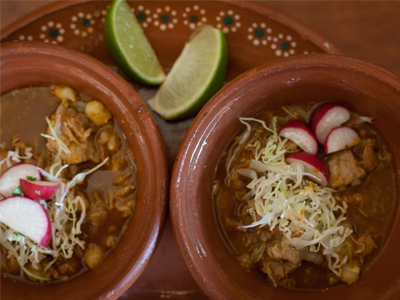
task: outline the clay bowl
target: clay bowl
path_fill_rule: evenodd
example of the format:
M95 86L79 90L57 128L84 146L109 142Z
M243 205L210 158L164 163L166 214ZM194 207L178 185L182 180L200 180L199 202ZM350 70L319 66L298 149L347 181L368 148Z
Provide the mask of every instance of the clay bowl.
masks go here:
M136 208L125 234L117 246L98 268L66 282L41 286L22 283L3 278L1 284L1 294L4 299L59 299L116 299L131 286L145 268L154 252L165 222L167 203L168 175L165 149L157 127L148 109L132 87L113 71L101 63L85 54L54 45L30 42L32 43L2 43L0 68L1 72L1 93L31 85L50 85L55 84L69 86L95 99L102 101L109 109L122 129L130 145L136 160L138 176Z
M254 117L263 111L276 109L284 105L313 101L336 101L363 115L372 116L376 127L388 143L393 155L393 163L395 167L397 190L400 186L398 172L400 168L400 140L397 135L400 130L400 78L374 65L354 59L323 54L315 54L295 57L265 64L248 71L231 82L212 98L199 114L188 131L182 144L173 169L171 184L170 203L173 227L179 249L191 273L201 288L210 299L353 299L400 299L400 258L398 251L400 244L400 226L399 205L396 206L392 223L382 250L368 271L363 274L358 282L351 286L340 286L326 290L295 290L277 289L244 270L229 251L220 234L214 214L211 196L214 174L220 155L230 140L243 125L239 121L239 117Z

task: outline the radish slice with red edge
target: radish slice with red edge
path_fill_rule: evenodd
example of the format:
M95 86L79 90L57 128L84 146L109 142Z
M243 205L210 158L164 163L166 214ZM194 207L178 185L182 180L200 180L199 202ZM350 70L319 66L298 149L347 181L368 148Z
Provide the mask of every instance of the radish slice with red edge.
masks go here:
M291 154L286 158L286 162L290 164L297 163L303 165L305 172L315 175L318 179L310 178L311 180L316 182L323 187L327 186L329 179L329 175L328 170L323 162L320 158L315 155L309 153L303 152L298 152Z
M338 104L327 103L317 108L313 115L311 119L311 128L320 144L323 146L328 135L332 130L334 128L338 127L349 120L351 115L349 110L343 106L337 105Z
M8 197L12 196L12 194L20 184L19 179L27 179L28 177L36 180L37 181L41 181L41 176L39 171L36 165L27 163L21 163L12 166L5 171L0 177L0 194L4 197Z
M278 135L286 138L292 141L298 145L304 151L312 154L316 154L318 150L318 144L313 134L309 128L302 122L298 120L291 120L287 124L283 126Z
M21 196L14 196L0 200L0 221L17 232L23 234L42 246L47 247L51 237L51 224L47 212L37 201Z
M35 200L47 200L51 198L56 192L58 188L60 185L59 183L44 181L39 181L37 182L24 179L20 179L20 183L21 189L25 197L28 197Z
M326 139L324 147L325 154L329 154L335 152L351 147L357 144L361 141L356 131L351 128L347 127L338 127L333 129Z

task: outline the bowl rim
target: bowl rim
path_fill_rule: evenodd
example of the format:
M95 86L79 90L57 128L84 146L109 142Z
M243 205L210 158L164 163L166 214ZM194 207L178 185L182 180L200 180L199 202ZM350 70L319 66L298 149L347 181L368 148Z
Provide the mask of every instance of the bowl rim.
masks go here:
M202 262L201 256L196 247L199 243L191 238L191 230L181 224L188 224L186 217L187 212L184 206L186 192L191 189L181 180L189 176L183 170L189 166L194 159L191 152L202 143L204 138L213 134L209 128L204 132L199 128L205 128L215 119L222 120L224 114L228 112L232 103L246 85L259 79L285 72L289 70L300 70L326 68L339 68L347 71L358 72L385 84L400 94L400 78L388 71L371 63L349 57L318 53L278 59L258 66L238 76L221 89L203 108L194 120L184 138L180 148L172 171L170 193L170 211L174 235L180 252L189 271L203 292L211 299L224 299L225 294L219 292L216 285L208 279L206 272L201 268ZM400 216L400 205L396 205L394 213L394 219L398 220ZM400 294L400 285L390 292ZM197 222L202 220L196 219L191 222L190 226L197 226ZM396 173L396 182L399 182L400 173ZM385 250L385 244L380 253ZM192 169L191 173L197 171ZM400 187L397 186L398 193Z
M298 33L304 40L308 40L327 53L339 55L343 55L343 53L330 41L317 32L312 29L308 26L294 18L284 13L265 4L252 0L248 1L224 0L213 0L227 3L238 7L254 11L288 27ZM66 1L57 1L43 6L25 15L19 19L5 27L0 33L0 40L4 39L17 30L27 25L37 19L61 9L71 6L96 0L68 0Z
M99 61L88 55L78 51L70 50L58 45L35 42L11 42L3 43L0 52L0 66L1 76L5 76L4 72L7 67L7 60L11 65L15 61L27 59L27 57L54 58L59 59L58 64L69 66L75 70L86 70L87 74L93 75L94 80L107 80L115 89L114 97L118 96L118 110L121 110L122 119L129 118L129 128L133 130L129 134L130 136L134 131L141 139L135 147L142 152L145 146L152 146L146 149L145 156L153 160L135 162L147 171L146 178L152 178L154 182L154 191L149 187L136 186L147 197L139 203L137 201L133 217L128 226L136 226L135 212L144 207L151 213L146 217L149 221L138 239L141 243L136 254L132 255L135 259L128 264L129 269L120 276L117 281L110 285L100 286L94 294L98 297L104 297L108 299L116 299L126 291L142 273L153 255L160 239L166 222L167 212L169 181L169 175L166 150L158 128L147 106L133 88L118 74ZM125 135L129 135L118 120L119 124ZM107 89L97 85L94 90ZM18 87L11 89L27 87L18 83ZM10 89L6 89L1 94L8 93ZM132 149L132 143L127 138L128 143ZM33 65L37 67L38 63L33 61ZM65 283L58 283L58 287ZM27 71L32 66L27 66ZM113 252L119 247L119 243Z

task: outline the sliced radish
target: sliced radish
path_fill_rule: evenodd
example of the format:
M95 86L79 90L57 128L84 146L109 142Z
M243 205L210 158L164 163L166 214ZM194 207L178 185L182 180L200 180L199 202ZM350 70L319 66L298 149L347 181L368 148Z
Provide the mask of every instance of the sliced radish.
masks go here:
M326 139L324 147L326 155L327 154L335 152L348 148L349 148L357 144L361 141L357 133L352 129L348 127L338 127L333 129Z
M322 160L318 157L312 154L304 152L298 152L289 155L286 159L286 162L290 164L294 163L298 163L303 165L305 172L315 175L318 179L312 178L312 180L317 182L323 187L327 186L329 179L329 175L328 170Z
M47 213L43 207L36 201L23 196L14 196L12 197L6 198L0 201L0 221L17 232L18 232L30 238L35 242L46 248L51 238L51 224Z
M313 134L309 128L302 122L297 120L291 120L287 124L283 126L278 135L288 139L292 141L298 145L304 151L312 154L316 154L318 150L318 144Z
M40 181L41 177L40 173L36 165L27 163L22 163L11 166L3 173L0 178L0 194L5 197L10 197L15 190L19 185L19 179L27 179L28 176L37 180L35 181Z
M350 111L346 108L342 106L334 104L329 103L321 106L317 108L311 119L311 128L320 144L324 145L326 138L333 128L338 127L342 124L350 119Z
M24 179L20 179L20 184L22 192L23 192L24 196L37 200L47 200L53 196L57 190L60 185L59 183L44 181L32 181Z

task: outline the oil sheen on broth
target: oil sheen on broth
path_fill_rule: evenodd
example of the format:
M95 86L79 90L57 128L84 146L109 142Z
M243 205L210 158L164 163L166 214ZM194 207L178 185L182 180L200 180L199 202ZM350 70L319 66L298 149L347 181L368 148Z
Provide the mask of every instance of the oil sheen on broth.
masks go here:
M39 246L20 234L10 239L5 236L17 234L1 223L2 234L1 257L1 273L11 279L41 283L64 281L82 274L99 266L104 259L115 247L124 233L134 210L136 199L136 170L133 155L120 128L106 108L99 102L65 87L29 87L12 91L1 97L1 129L0 133L1 151L1 160L5 159L10 150L18 150L21 157L27 149L32 148L32 156L27 159L20 159L18 163L32 163L49 173L56 174L64 166L58 175L59 179L66 184L74 180L75 176L93 170L85 176L84 180L73 185L65 198L63 207L68 210L62 212L60 207L54 207L54 202L60 200L54 196L49 200L40 202L47 210L54 231L54 222L59 222L58 228L46 248L40 247L39 255L30 249ZM46 122L46 117L53 126L58 136L70 150L70 154L64 153ZM65 218L56 220L57 208ZM8 168L5 161L1 166L2 173ZM28 250L21 250L25 242ZM51 256L45 253L46 249L51 251ZM54 244L53 237L57 237L58 242ZM12 158L8 163L17 164ZM51 180L45 176L43 180Z
M368 119L351 112L351 117L344 125L356 130L360 138L360 142L352 147L326 155L320 145L317 155L329 169L330 181L325 192L319 192L323 189L311 180L304 178L302 184L289 194L293 182L286 178L274 182L277 197L290 198L295 194L302 195L307 192L329 195L336 206L331 221L341 219L337 226L343 226L343 231L329 238L343 241L338 246L328 250L314 242L314 246L298 247L291 245L291 239L297 238L308 229L313 229L303 222L299 222L300 229L291 225L302 218L308 219L311 215L304 212L304 208L299 207L300 215L289 214L289 209L282 208L282 214L276 218L277 224L271 231L269 224L273 224L273 220L257 213L262 208L258 207L263 200L255 204L255 193L262 191L252 189L261 176L268 178L268 173L257 170L252 176L250 171L241 171L249 168L251 159L260 161L269 158L260 154L263 148L272 155L278 150L266 146L272 135L258 120L245 120L251 129L242 129L231 141L221 156L215 175L213 194L213 200L221 233L228 247L243 267L276 287L301 289L326 288L345 283L352 284L368 269L383 246L386 232L394 211L396 191L394 173L390 154L383 139L370 123ZM298 106L288 106L275 111L265 112L255 119L265 121L266 126L279 132L283 125L296 118L306 123L310 117L310 110L315 107L313 102ZM284 157L292 153L301 151L297 145L288 139L283 147ZM313 232L315 241L321 234L324 224L327 233L326 220L322 219L320 232ZM292 232L286 236L280 228L286 225ZM250 226L254 222L261 221L262 217L266 218L264 225ZM301 202L289 205L294 213ZM344 183L334 181L350 174ZM282 225L284 211L288 221ZM304 200L305 206L310 205L309 200ZM264 207L266 212L271 207ZM245 139L246 131L249 136ZM340 216L344 207L344 214Z

